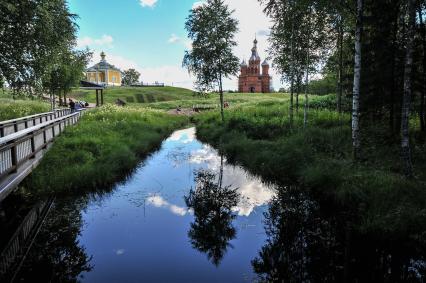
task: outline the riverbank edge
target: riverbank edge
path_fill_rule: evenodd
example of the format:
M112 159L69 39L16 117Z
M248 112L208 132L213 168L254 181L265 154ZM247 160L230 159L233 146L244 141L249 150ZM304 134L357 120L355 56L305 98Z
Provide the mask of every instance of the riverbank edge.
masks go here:
M109 192L117 182L125 181L137 166L154 152L159 149L163 141L174 131L185 127L190 124L187 117L170 115L161 111L137 107L128 107L122 108L112 105L108 105L91 111L82 118L78 125L67 130L57 139L40 164L27 178L20 186L24 192L40 195L65 195L93 192Z
M229 125L236 123L234 119L241 117L241 108L236 116L229 115L225 125L221 125L220 120L212 118L211 113L194 118L197 128L196 136L199 140L212 146L225 155L229 163L243 167L252 174L259 176L267 182L277 183L281 186L298 186L312 194L316 200L325 205L337 209L336 213L345 213L355 225L354 229L362 233L371 233L392 237L388 233L401 237L407 236L423 242L426 224L426 191L422 180L405 180L402 175L374 168L374 164L365 163L355 164L348 157L351 153L341 154L340 158L325 151L321 152L316 148L309 148L308 143L302 144L306 140L320 138L324 143L345 145L348 141L331 141L336 133L322 135L321 130L333 132L333 129L310 128L288 131L279 138L269 139L253 138L248 136L245 132ZM350 128L346 126L338 129L340 134L350 137ZM338 148L337 151L347 151L347 148ZM265 137L269 134L266 127L264 131Z

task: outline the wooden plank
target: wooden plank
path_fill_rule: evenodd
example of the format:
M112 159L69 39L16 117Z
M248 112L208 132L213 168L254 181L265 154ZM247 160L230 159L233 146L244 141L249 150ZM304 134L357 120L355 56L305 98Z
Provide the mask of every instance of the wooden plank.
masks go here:
M48 126L60 121L65 120L74 116L78 116L81 114L78 112L76 112L65 116L45 122L20 131L1 138L0 139L0 146L1 146L23 137L31 133Z

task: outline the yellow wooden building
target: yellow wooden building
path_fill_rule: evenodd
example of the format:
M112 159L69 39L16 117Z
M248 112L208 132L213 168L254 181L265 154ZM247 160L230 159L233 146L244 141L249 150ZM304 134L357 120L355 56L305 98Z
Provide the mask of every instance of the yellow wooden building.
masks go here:
M101 54L101 61L93 66L86 70L86 79L87 81L107 86L120 86L122 79L122 74L121 70L110 64L105 60L106 55L103 51Z

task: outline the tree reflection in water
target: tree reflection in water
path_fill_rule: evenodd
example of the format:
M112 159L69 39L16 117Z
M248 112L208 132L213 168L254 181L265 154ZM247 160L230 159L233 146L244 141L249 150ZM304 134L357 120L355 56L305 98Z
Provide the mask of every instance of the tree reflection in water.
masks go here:
M363 233L355 231L347 215L339 213L336 207L326 212L300 188L288 187L279 190L265 215L265 230L268 238L265 245L261 249L257 258L252 261L253 269L258 275L261 282L424 282L426 264L424 256L425 248L421 241L414 241L409 236L387 235L376 233Z
M40 231L17 277L17 281L34 282L78 282L79 275L83 272L88 272L92 270L90 263L91 258L87 255L85 250L78 241L78 237L82 227L82 220L81 211L86 207L87 203L86 197L78 200L72 199L64 199L56 202Z
M222 159L219 177L210 171L202 170L196 172L195 180L196 188L190 190L188 196L185 196L185 201L188 208L193 210L195 218L188 233L193 248L207 254L208 259L215 265L219 265L228 248L233 246L228 242L236 237L236 228L231 224L236 215L231 209L237 205L239 195L236 190L229 187L222 187L223 161Z

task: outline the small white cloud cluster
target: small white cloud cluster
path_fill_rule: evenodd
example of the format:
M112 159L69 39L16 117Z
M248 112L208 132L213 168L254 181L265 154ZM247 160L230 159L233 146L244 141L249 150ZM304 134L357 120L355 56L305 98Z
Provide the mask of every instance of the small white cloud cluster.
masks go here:
M140 5L143 7L149 7L153 8L157 2L159 0L140 0Z
M192 7L192 9L195 9L201 6L206 2L203 1L198 1L194 3Z
M162 197L158 195L153 195L147 198L148 203L149 203L156 207L160 208L164 208L168 209L174 214L180 216L185 216L188 212L189 211L185 208L171 204Z
M112 47L112 44L114 40L112 36L110 35L106 35L106 34L99 38L98 39L87 36L82 38L79 38L77 41L77 47L79 48L83 48L89 46L94 46L92 45L101 46Z
M188 39L186 39L179 37L175 34L172 34L168 40L168 43L173 44L175 44L180 43L184 45L187 50L193 49L192 48L192 41Z

